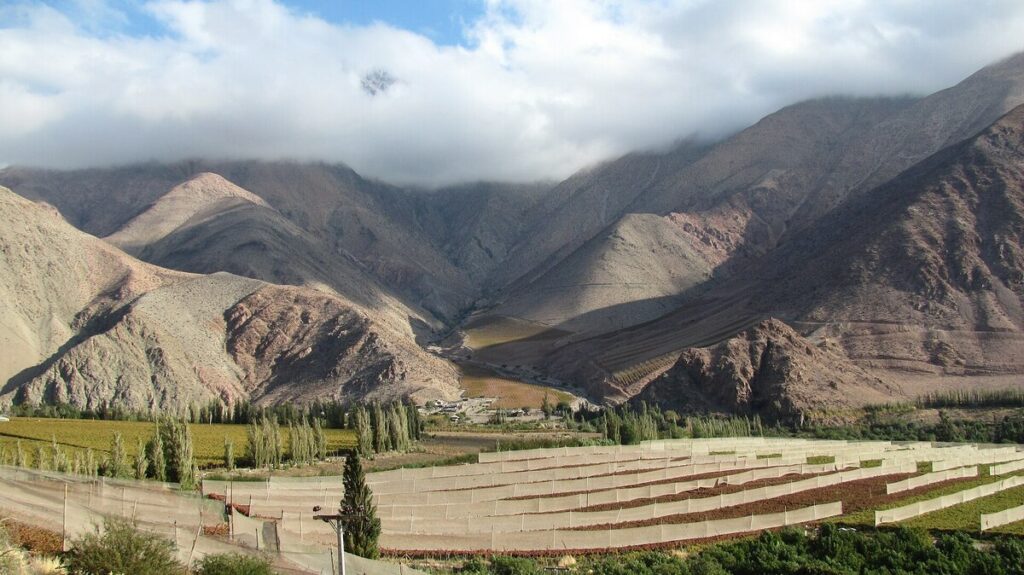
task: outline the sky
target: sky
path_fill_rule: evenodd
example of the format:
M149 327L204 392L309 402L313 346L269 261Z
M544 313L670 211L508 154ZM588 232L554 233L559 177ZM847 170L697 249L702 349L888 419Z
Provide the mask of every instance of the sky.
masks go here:
M662 149L685 137L721 138L784 106L813 97L926 94L952 85L983 66L1024 49L1024 3L1019 0L517 0L48 0L0 0L0 164L72 168L187 159L288 159L345 163L365 176L405 185L436 186L481 180L510 181L559 180L586 166L636 150Z

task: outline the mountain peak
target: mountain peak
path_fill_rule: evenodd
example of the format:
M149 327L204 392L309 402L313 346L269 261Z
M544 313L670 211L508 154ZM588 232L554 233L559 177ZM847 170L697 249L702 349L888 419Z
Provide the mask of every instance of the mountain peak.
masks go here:
M262 198L236 185L219 175L211 172L202 172L174 187L116 232L104 239L127 251L133 252L166 236L193 219L237 204L241 202L258 205L269 209L270 207Z

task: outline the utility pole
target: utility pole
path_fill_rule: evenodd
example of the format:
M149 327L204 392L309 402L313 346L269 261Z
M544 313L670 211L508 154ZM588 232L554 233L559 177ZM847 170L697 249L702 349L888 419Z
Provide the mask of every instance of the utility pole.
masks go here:
M330 525L336 531L338 546L338 575L346 575L344 558L343 521L352 518L362 517L364 513L348 514L342 514L339 508L339 512L335 514L318 514L314 515L314 519L322 520ZM314 513L318 513L321 509L319 505L313 508Z

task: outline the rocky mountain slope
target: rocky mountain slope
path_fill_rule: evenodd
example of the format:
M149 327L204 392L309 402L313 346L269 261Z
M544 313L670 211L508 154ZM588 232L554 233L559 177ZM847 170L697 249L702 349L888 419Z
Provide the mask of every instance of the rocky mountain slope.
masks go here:
M627 165L609 164L587 175L595 182L619 182L627 176L631 184L617 183L616 201L579 194L569 198L564 209L523 243L524 250L551 254L544 266L535 267L511 285L490 313L547 324L556 329L593 334L648 321L681 301L685 291L713 274L719 277L742 269L852 197L863 194L944 147L970 137L1024 101L1024 53L989 66L955 86L924 98L828 98L801 103L782 109L736 135L679 162L679 152L643 157L645 173L637 173L638 158ZM635 213L661 216L659 235L675 236L673 249L623 244L619 231ZM664 269L690 270L690 282L663 282ZM634 264L627 283L620 278L630 267L608 263L610 253ZM540 242L562 242L558 250L544 248ZM565 236L563 229L577 229L579 237ZM592 224L595 214L600 214L599 225Z
M829 336L855 364L892 382L908 385L933 384L939 380L1012 382L1024 369L1024 316L1021 312L1021 236L1024 213L1024 108L1016 108L978 136L940 151L890 182L843 205L790 242L737 275L714 282L712 289L672 313L637 327L567 345L546 359L564 373L602 382L595 389L606 396L630 397L671 367L685 350L715 343L769 315L781 318L818 340Z
M712 346L685 350L671 368L640 392L641 399L675 409L682 413L697 411L714 411L752 415L756 414L771 421L802 421L843 418L843 412L866 403L883 403L902 393L899 388L853 364L833 341L826 339L814 345L780 320L771 319L759 323L733 337Z
M228 274L198 275L171 271L141 262L105 242L72 228L52 207L30 202L0 187L0 212L6 225L0 239L0 317L2 321L0 356L0 401L64 401L88 408L114 404L137 409L180 409L196 401L251 399L258 401L336 397L454 397L455 371L446 363L422 351L409 336L372 321L353 303L309 288L283 287Z

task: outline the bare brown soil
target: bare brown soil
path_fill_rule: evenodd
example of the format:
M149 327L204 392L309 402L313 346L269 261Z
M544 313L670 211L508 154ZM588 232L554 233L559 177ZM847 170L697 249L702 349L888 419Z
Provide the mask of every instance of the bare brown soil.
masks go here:
M62 538L59 533L24 523L10 517L4 517L2 523L4 528L10 536L13 543L30 551L41 554L58 554L62 552Z
M733 485L722 485L711 488L702 488L671 495L652 498L640 499L618 503L611 503L581 508L577 511L605 511L632 508L657 503L664 503L724 495L757 488L783 484L798 480L807 479L827 474L825 473L799 475L798 477L791 475L778 478L770 478Z
M838 501L842 501L844 515L867 509L871 509L921 493L939 489L945 486L970 480L960 479L924 486L918 489L890 495L886 494L886 484L908 478L916 474L895 474L887 476L877 477L830 486L777 498L705 512L669 516L650 520L603 525L580 527L575 530L590 530L617 529L655 525L666 523L687 523L783 512L787 510Z

